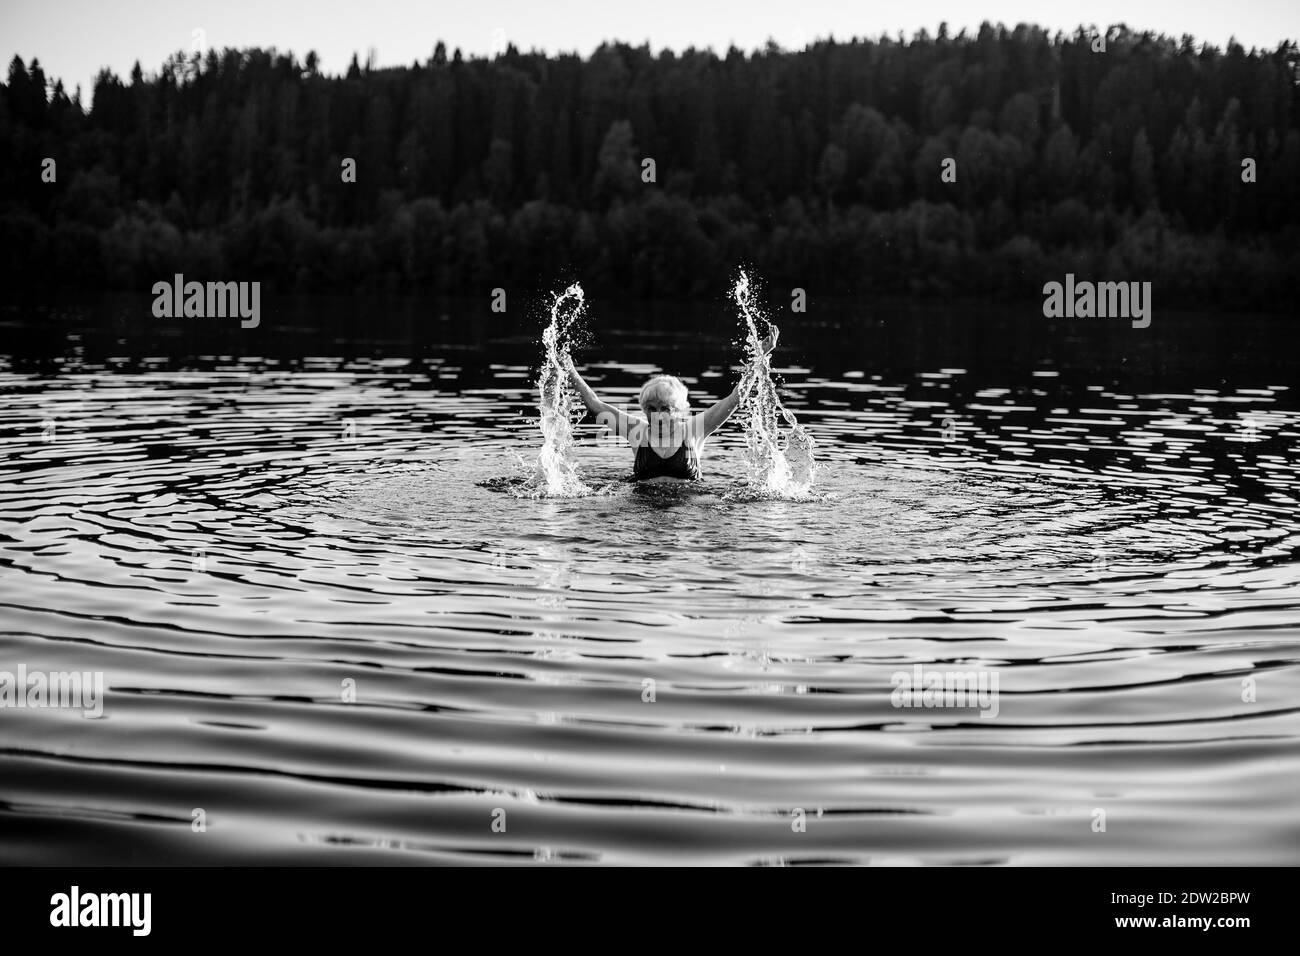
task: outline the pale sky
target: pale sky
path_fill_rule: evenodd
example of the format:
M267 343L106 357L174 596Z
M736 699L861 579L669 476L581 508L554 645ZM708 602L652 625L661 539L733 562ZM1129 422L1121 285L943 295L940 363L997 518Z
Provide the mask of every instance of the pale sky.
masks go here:
M0 0L0 46L5 68L14 55L39 59L48 78L62 78L69 94L81 83L86 102L97 70L106 65L125 79L137 58L146 73L156 72L171 52L192 50L197 38L212 47L272 47L302 56L316 49L324 72L344 72L354 51L362 63L373 48L379 67L427 61L438 39L466 54L485 55L511 41L522 50L589 53L603 41L648 42L653 50L711 47L721 53L733 44L746 51L760 48L770 37L786 48L799 48L815 38L912 34L923 26L933 35L945 19L952 33L977 29L980 22L1031 23L1068 32L1080 24L1121 24L1180 37L1184 32L1221 47L1233 36L1246 47L1275 48L1281 40L1300 38L1300 0L1235 0L1228 2L1105 0L913 0L889 2L866 0L608 0L599 3L570 0L107 0Z

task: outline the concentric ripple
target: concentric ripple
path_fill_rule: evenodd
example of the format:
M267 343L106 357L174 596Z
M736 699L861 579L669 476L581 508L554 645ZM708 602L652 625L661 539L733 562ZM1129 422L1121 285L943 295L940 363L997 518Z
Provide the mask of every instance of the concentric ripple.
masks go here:
M0 373L0 669L103 671L108 689L102 720L61 709L0 709L0 859L16 863L230 862L871 863L1298 863L1300 419L1285 388L1136 395L1096 386L1076 401L965 382L963 369L930 369L904 382L787 367L785 399L818 445L818 495L809 501L746 500L742 444L733 426L709 444L702 488L666 491L627 484L628 451L579 426L582 478L603 492L586 498L529 500L500 491L537 460L529 369L497 365L486 384L459 381L451 365L322 361L292 370L257 361L203 371ZM896 675L915 668L997 673L1001 700L995 718L968 708L899 709L890 701Z

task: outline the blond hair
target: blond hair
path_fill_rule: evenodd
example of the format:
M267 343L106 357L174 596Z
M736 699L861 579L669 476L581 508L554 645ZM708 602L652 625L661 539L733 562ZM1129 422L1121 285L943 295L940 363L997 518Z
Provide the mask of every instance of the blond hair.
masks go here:
M682 381L675 376L665 375L658 375L653 377L642 386L638 398L638 402L644 410L647 401L657 399L666 403L675 410L684 411L689 410L688 390Z

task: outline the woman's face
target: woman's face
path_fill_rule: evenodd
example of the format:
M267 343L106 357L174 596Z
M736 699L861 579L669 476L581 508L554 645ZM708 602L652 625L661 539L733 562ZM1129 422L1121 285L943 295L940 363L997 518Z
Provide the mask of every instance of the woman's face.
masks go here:
M686 415L687 409L674 404L665 399L653 397L647 399L642 408L645 413L651 416L667 414L672 415Z

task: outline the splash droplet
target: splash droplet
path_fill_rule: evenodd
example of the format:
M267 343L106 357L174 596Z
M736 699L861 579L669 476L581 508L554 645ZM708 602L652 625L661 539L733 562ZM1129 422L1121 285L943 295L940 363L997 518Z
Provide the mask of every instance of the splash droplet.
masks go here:
M732 290L732 296L746 325L746 352L747 364L738 387L740 394L739 416L745 430L748 492L757 496L779 498L799 498L807 496L815 480L814 439L782 403L772 378L768 354L763 350L761 329L774 328L760 308L748 274L742 270Z
M582 407L564 364L568 352L570 335L585 314L585 296L580 284L574 283L552 299L549 322L542 336L544 357L537 384L540 395L538 424L544 439L528 489L534 496L575 497L591 494L592 490L579 477L572 451L575 441L573 428L582 415Z

